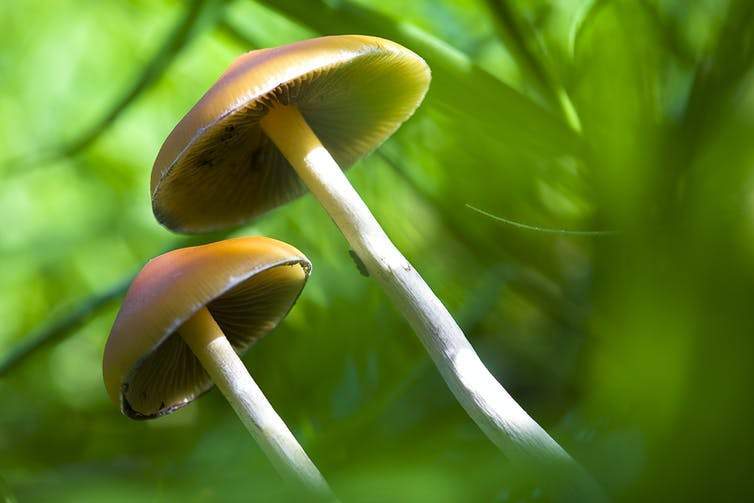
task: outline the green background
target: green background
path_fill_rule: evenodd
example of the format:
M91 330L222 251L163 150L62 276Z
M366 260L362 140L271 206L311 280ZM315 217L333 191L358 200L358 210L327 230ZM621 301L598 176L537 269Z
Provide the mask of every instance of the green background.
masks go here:
M146 260L166 249L217 237L180 238L157 225L151 213L148 184L151 165L165 136L236 55L254 48L279 45L321 34L360 33L391 38L424 56L434 72L431 90L416 115L388 142L351 171L349 177L387 231L454 314L486 364L513 395L618 501L744 501L752 497L754 278L754 3L747 0L516 0L329 0L227 1L3 0L0 14L0 359L30 337L53 337L0 376L0 501L285 501L294 499L216 390L172 416L149 422L129 422L107 399L101 379L101 352L118 306L120 287ZM546 501L534 473L519 474L482 434L450 395L419 343L374 282L360 275L334 225L311 197L304 197L233 233L266 235L292 243L311 258L315 271L297 306L275 332L252 349L244 359L252 374L343 501ZM468 207L547 229L610 231L591 235L527 230L492 219Z

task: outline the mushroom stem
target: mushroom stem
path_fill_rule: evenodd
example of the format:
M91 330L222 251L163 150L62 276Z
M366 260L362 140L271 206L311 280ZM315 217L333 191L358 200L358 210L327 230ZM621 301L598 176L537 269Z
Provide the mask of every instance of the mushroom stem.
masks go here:
M335 161L309 126L296 106L275 105L261 121L261 127L290 163L303 181L329 214L365 265L372 277L376 278L419 337L451 390L467 412L498 448L514 461L533 463L539 466L558 466L576 470L587 478L578 465L515 401L484 365L449 312L421 277L390 240Z
M321 474L264 395L210 313L206 308L202 308L181 326L179 333L202 364L203 367L231 405L240 419L281 475L296 486L323 500L331 500L335 499Z

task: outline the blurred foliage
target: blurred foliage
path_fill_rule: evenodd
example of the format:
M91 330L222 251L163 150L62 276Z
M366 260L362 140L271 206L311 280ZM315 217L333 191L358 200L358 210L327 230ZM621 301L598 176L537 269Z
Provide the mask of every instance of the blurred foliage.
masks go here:
M0 501L278 501L292 498L217 391L173 415L151 422L128 422L106 398L100 372L102 348L117 307L119 286L152 255L187 242L159 227L152 217L147 187L151 163L172 126L240 52L323 34L360 33L389 37L425 56L433 70L433 84L424 106L394 137L349 174L382 224L458 318L483 359L521 404L567 448L618 501L751 501L752 425L754 252L754 4L748 0L191 0L4 0L0 17L0 261L0 355L51 328L67 330L0 379ZM235 232L267 235L292 243L311 257L315 273L296 307L277 331L253 348L245 359L253 375L344 501L541 501L543 496L510 466L454 401L409 329L374 283L359 274L340 235L313 199L307 196ZM533 227L616 231L608 236L542 233L507 225L469 209L466 204Z

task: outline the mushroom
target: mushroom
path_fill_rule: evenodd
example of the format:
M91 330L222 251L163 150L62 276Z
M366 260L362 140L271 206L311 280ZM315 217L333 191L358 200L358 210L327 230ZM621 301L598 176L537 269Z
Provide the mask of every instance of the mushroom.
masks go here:
M127 417L134 419L151 419L169 414L187 405L216 384L248 430L283 477L310 494L329 499L331 495L327 483L258 387L239 357L254 343L277 326L292 307L305 285L311 266L306 257L294 248L282 242L262 237L245 237L171 251L148 262L131 284L113 326L104 351L103 370L105 386L110 397Z
M307 187L330 215L372 277L378 281L422 341L455 396L490 439L510 457L573 463L567 453L519 406L483 364L452 316L405 257L397 250L342 172L383 142L417 109L430 84L430 69L421 57L394 42L374 37L349 35L321 37L280 47L253 51L239 57L169 134L156 159L151 176L152 205L155 216L165 227L182 232L201 232L238 225L297 196Z

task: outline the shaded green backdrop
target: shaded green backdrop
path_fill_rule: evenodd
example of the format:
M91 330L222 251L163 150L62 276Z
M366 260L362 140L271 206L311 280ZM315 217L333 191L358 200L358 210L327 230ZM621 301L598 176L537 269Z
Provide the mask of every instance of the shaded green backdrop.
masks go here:
M217 391L178 413L153 422L128 422L108 401L100 378L101 353L125 281L149 258L168 248L219 237L180 238L158 226L151 215L147 178L156 152L175 123L240 52L324 34L359 33L389 37L423 55L434 71L427 101L397 135L348 175L390 235L455 314L484 361L519 402L577 458L617 501L744 500L752 496L754 273L754 3L747 0L516 0L283 0L187 1L3 0L0 17L0 358L14 354L27 337L52 338L29 357L12 361L0 378L0 501L274 501L292 498ZM296 307L279 329L252 349L245 361L258 382L344 501L541 501L543 496L506 462L453 400L413 334L373 282L359 274L339 233L313 199L307 196L235 233L263 234L292 243L311 258L315 272ZM473 211L466 205L540 228L616 231L587 236L524 230Z

